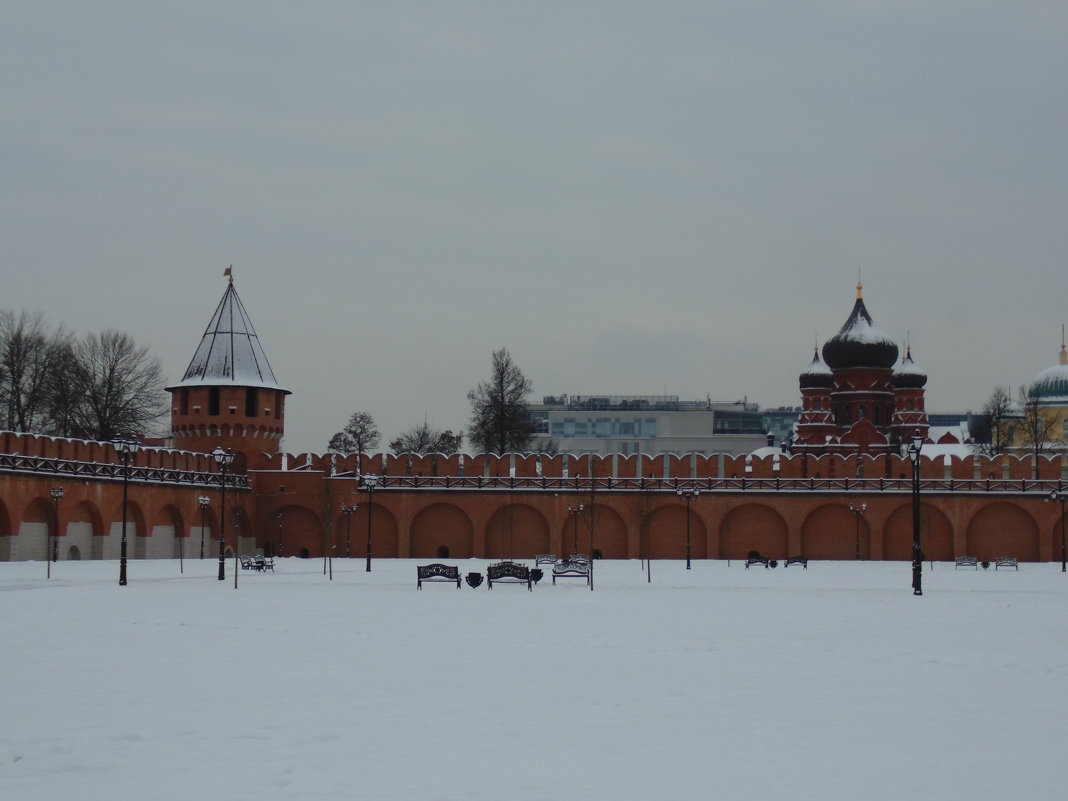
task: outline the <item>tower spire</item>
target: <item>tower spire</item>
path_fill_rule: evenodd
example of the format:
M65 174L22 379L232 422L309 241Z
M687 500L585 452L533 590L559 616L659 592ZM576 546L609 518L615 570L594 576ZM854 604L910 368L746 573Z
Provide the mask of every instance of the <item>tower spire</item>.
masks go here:
M1059 362L1062 366L1068 364L1068 352L1066 352L1065 337L1065 326L1062 322L1062 342L1059 357Z

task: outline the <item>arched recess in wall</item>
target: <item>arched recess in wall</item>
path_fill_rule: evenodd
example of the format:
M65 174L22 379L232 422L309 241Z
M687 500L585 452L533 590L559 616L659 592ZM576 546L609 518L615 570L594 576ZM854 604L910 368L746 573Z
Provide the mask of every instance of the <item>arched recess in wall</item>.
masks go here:
M920 529L921 549L926 560L947 561L954 559L954 540L952 524L947 516L938 508L921 502L920 511ZM885 524L883 534L883 560L912 560L913 526L912 507L911 502L904 502L891 513Z
M654 509L649 522L650 546L648 550L643 549L643 553L647 552L655 559L677 559L682 560L686 559L687 509L684 501L676 501ZM705 559L707 552L706 544L707 540L705 524L691 506L690 523L691 557L695 559Z
M147 542L150 533L147 528L144 510L135 500L129 498L127 506L127 525L126 529L128 558L146 558ZM107 558L119 558L121 549L123 507L121 501L114 507L111 528L111 550L113 554Z
M580 551L584 553L591 550L606 559L628 559L627 526L620 514L611 507L594 503L592 519L588 507L579 521L579 537ZM570 548L573 543L573 532L565 531L564 543L568 546L562 549L570 553ZM592 521L592 548L590 547L591 527Z
M184 543L178 542L183 533L182 516L180 511L174 504L167 504L160 508L150 536L147 550L148 556L166 558L179 558L179 547L183 548L183 555L188 556L184 551Z
M61 550L77 547L80 558L102 559L105 535L103 516L95 503L86 499L76 503L73 508L61 509L61 519L65 520Z
M446 503L435 503L421 510L414 518L411 525L411 556L419 558L435 557L440 546L447 547L451 559L468 558L474 556L473 526L468 516L456 506Z
M371 534L372 542L371 553L373 558L396 558L399 554L398 525L392 511L376 502L371 510ZM352 535L351 553L353 558L366 557L367 547L368 515L368 505L365 499L358 503L358 510L353 514L351 523ZM335 527L334 536L335 543L341 543L336 553L343 552L345 529Z
M530 558L539 553L545 553L551 550L548 522L540 512L528 505L512 503L497 510L491 517L486 527L485 537L486 545L486 557L491 558ZM453 555L451 548L449 554Z
M48 552L48 541L51 517L51 503L40 496L31 501L25 508L22 513L17 536L11 550L11 559L16 560L44 560Z
M968 554L987 561L1004 556L1013 556L1022 561L1037 561L1039 557L1039 547L1038 526L1028 514L1012 503L996 502L980 509L968 524L966 540Z
M856 559L858 518L848 507L847 503L836 502L819 506L806 517L801 527L801 540L802 556L813 559L842 560L852 560ZM871 529L865 514L859 516L859 537L860 559L871 559Z
M756 503L747 503L732 510L725 516L721 529L721 558L744 559L749 551L756 550L769 558L782 559L787 558L788 540L788 526L780 514L770 507Z
M323 527L318 516L310 510L300 505L289 505L278 510L282 517L280 540L277 550L279 556L299 556L303 550L310 556L321 556L323 552ZM228 519L227 530L233 525ZM227 533L227 539L232 540L231 534Z

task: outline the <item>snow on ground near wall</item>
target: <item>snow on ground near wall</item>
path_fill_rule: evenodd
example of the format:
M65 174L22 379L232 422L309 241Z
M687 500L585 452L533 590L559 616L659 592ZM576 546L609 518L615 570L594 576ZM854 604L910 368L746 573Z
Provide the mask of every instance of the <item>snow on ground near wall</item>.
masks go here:
M638 561L598 562L595 593L580 582L470 589L434 583L416 592L414 560L379 560L368 575L361 560L334 560L334 581L324 578L321 561L284 559L274 574L240 573L236 592L230 561L225 582L216 580L217 561L154 561L130 562L128 587L117 586L117 562L59 562L47 581L44 562L0 564L4 685L0 705L0 798L9 799L523 799L1062 799L1061 767L1068 752L1068 579L1057 564L1023 564L1018 572L958 570L944 563L924 567L925 596L912 596L908 563L812 562L810 568L749 569L722 561L653 562L651 585ZM484 570L484 560L462 560L461 571Z

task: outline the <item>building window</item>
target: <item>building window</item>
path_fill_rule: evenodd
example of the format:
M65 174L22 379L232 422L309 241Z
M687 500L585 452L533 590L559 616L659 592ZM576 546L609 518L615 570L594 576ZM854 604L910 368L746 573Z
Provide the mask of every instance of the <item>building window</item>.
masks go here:
M209 387L209 415L214 416L218 416L220 413L220 387Z
M257 417L258 395L257 388L246 388L245 407L245 416L250 417Z

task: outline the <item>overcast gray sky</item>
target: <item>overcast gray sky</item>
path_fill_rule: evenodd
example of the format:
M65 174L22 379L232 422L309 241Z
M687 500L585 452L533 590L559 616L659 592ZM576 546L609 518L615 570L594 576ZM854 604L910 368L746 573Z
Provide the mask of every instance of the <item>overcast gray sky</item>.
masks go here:
M661 394L785 405L800 403L796 376L850 313L859 267L874 322L902 342L910 331L915 361L929 372L929 410L979 409L995 384L1019 386L1056 361L1065 313L1068 189L1068 2L827 1L823 2L171 2L5 2L0 29L0 231L3 307L37 310L79 332L119 326L153 349L170 380L179 380L224 289L228 263L280 383L291 389L285 448L320 451L356 408L373 413L387 439L424 419L441 428L467 428L467 391L488 375L492 349L507 346L541 398L545 393Z

